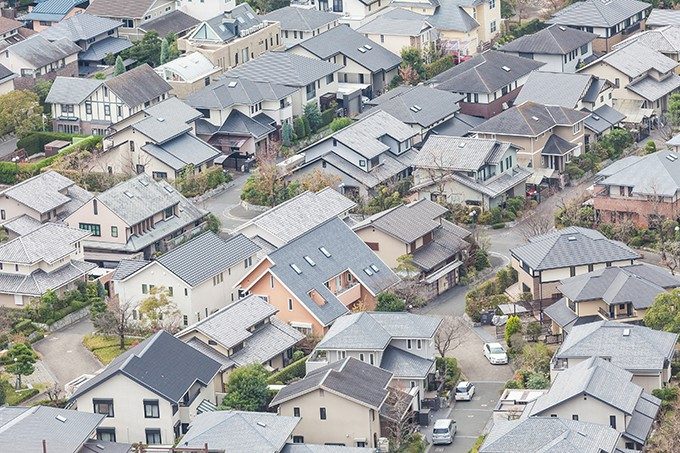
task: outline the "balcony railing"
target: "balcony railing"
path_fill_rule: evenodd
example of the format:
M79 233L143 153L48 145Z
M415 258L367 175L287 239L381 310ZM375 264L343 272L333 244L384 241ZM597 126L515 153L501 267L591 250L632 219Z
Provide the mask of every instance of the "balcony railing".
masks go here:
M361 287L357 282L353 282L348 285L342 288L335 292L336 297L345 305L348 305L360 299L361 297Z
M598 309L598 313L604 318L608 320L611 319L613 320L618 319L625 319L629 318L634 317L633 313L632 312L614 313L613 314L608 311L604 310L603 308L599 307Z

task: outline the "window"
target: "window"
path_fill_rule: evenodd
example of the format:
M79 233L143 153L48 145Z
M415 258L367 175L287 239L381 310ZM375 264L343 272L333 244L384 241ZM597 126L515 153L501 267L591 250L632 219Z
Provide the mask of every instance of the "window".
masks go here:
M497 29L496 22L495 20L490 22L490 32L492 33L496 32Z
M572 420L577 421L579 420L579 416L577 414L573 414L575 415L572 415Z
M159 400L143 400L144 410L144 418L160 418L159 409Z
M146 438L146 443L150 445L160 444L162 443L161 438L161 434L160 429L147 429L145 430Z
M169 207L164 210L164 218L166 219L173 216L174 214L174 207Z
M114 407L112 399L93 399L93 403L94 413L99 414L105 414L109 417L114 417Z
M334 80L334 74L330 74L326 76L326 84L331 84Z
M288 310L291 311L293 310L293 301L290 297L288 300Z
M342 360L346 358L346 351L344 350L340 350L342 351L338 351L339 355L339 359Z
M134 28L134 26L133 19L122 19L124 29L125 28Z
M0 218L1 220L5 220L6 218L6 212L3 208L1 211L0 209Z
M117 106L117 116L122 118L123 114L122 106Z
M324 407L322 407L319 409L320 413L320 419L322 420L326 420L327 418L326 408Z
M168 296L172 297L174 294L173 288L174 287L170 286L167 288L168 292Z
M417 339L416 342L416 346L418 350L422 349L422 341L421 339Z
M364 355L365 354L361 353L359 355L360 362L361 360L363 363L364 359Z
M372 365L374 365L374 355L375 354L371 353L369 355L369 363Z
M167 180L167 172L158 172L154 171L153 173L152 171L152 177L156 180Z
M300 408L298 407L294 407L293 410L293 416L296 417L300 417Z
M365 160L361 160L360 159L359 164L361 167L365 167L366 166L366 162Z
M223 273L221 273L213 277L213 285L216 286L221 283L223 282Z
M579 132L581 128L581 122L577 123L573 126L573 133L575 134Z
M614 429L616 429L617 424L616 421L616 416L614 415L610 415L609 419L610 421L610 426Z
M97 428L96 433L96 439L101 441L116 442L115 428Z
M90 103L89 101L85 103L86 114L92 114L92 108L91 101Z
M250 257L246 259L244 263L246 269L252 265L252 257Z
M101 227L99 224L79 223L79 229L83 230L88 231L93 235L91 236L100 237L101 235Z
M408 339L407 342L407 349L412 349L412 340Z
M111 237L117 238L118 236L118 227L116 226L111 226Z
M105 116L110 116L110 106L108 105L104 105L104 112Z
M495 0L490 0L488 1L489 7L490 9L494 9L495 7Z
M142 292L143 294L147 294L148 292L148 285L146 284L142 284Z
M188 315L183 315L183 324L184 326L188 326Z
M295 435L297 436L293 436L293 443L304 443L304 438L303 436L299 436Z
M74 113L74 106L69 104L61 104L61 112L64 113Z
M306 98L308 101L316 97L316 88L315 83L312 83L306 86Z

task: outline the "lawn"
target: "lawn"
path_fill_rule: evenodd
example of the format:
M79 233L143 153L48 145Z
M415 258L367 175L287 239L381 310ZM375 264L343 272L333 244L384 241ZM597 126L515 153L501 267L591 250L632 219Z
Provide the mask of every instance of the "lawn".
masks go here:
M96 335L87 335L83 340L83 345L93 353L102 364L107 365L126 350L138 343L140 340L126 338L125 343L125 349L121 350L119 346L119 337Z
M6 404L10 406L15 406L21 404L22 402L39 393L39 390L35 388L31 389L23 389L16 391L13 384L5 380L0 381L0 385L4 388L6 397Z

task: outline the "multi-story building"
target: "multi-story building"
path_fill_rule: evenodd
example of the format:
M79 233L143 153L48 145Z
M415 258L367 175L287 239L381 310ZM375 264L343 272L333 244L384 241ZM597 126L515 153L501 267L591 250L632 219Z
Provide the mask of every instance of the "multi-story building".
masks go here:
M30 27L37 32L43 31L65 19L73 17L83 12L88 3L88 0L45 0L40 2L35 2L29 9L28 13L19 17L19 20L29 24Z
M293 6L288 6L272 11L263 16L264 20L280 23L282 41L285 47L291 47L305 40L338 26L341 15L333 12L321 11L316 9Z
M202 54L198 52L194 52L186 54L155 68L156 73L160 75L172 88L170 94L183 99L209 85L223 70L216 66L207 58Z
M391 8L389 10L377 15L358 28L358 32L397 55L401 55L402 50L406 48L415 48L422 52L426 52L430 49L437 46L439 36L437 31L428 21L427 17L412 11L401 8Z
M144 36L145 31L141 29L142 25L169 14L176 10L176 0L137 0L130 2L124 2L108 0L91 0L86 12L96 16L117 20L124 24L120 29L120 35L134 41L140 40Z

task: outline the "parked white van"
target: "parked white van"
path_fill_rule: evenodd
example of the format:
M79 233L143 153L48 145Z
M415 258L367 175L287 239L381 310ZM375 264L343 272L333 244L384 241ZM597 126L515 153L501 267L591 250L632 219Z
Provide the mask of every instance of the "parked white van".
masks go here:
M455 420L450 419L442 419L435 421L432 434L432 442L434 445L441 444L451 444L455 436L456 430L457 429Z

